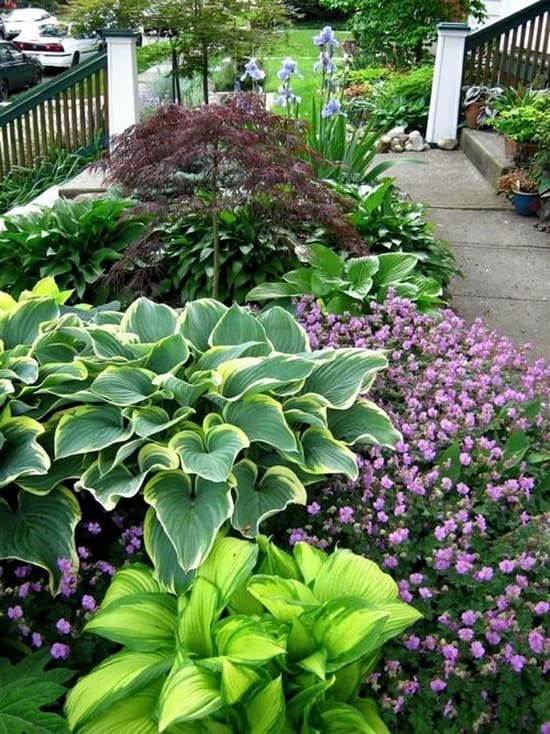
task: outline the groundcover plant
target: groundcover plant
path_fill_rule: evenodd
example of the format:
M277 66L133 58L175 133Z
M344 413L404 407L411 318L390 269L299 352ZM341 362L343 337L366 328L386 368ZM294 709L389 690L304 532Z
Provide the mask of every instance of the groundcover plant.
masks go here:
M488 332L478 320L470 329L449 309L438 318L418 313L413 303L391 297L384 305L372 304L372 313L359 317L326 315L312 299L304 299L297 308L313 347L348 348L352 345L386 350L390 366L378 379L371 395L388 412L404 437L392 453L374 447L361 450L359 477L354 481L328 479L306 511L294 517L289 543L305 540L326 549L340 543L378 562L398 579L402 599L414 603L425 616L408 637L392 645L383 670L371 676L371 683L381 695L385 720L398 732L548 732L549 700L543 677L548 673L549 640L544 622L548 614L548 528L550 367L542 360L530 361L506 339Z

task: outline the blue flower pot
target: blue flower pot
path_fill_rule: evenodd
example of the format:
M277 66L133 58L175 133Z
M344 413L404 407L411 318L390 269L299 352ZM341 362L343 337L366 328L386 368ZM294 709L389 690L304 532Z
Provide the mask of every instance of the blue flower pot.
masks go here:
M512 202L518 214L525 216L531 216L536 214L540 206L540 197L536 193L513 192L512 197Z

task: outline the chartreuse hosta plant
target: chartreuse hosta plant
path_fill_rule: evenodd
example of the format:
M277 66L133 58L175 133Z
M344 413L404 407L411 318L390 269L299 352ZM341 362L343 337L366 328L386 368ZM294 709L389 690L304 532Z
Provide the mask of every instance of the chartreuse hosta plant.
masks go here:
M332 313L342 313L346 311L357 314L368 311L368 303L374 300L382 304L391 288L398 295L415 302L420 312L433 310L442 304L442 287L437 281L417 273L418 256L408 253L395 252L345 259L319 242L298 248L297 255L307 266L286 273L283 277L284 282L260 284L247 293L247 300L256 301L298 298L305 295L312 295L323 303L326 310Z
M65 711L71 730L79 734L157 734L294 734L347 733L384 734L388 731L378 716L375 701L364 696L364 678L375 669L381 646L422 616L413 608L399 599L397 584L373 562L342 549L329 555L304 543L297 543L292 557L259 535L258 543L220 536L186 592L174 595L155 579L153 572L143 565L126 566L116 574L98 612L85 629L124 646L78 682L67 697Z
M0 493L0 557L14 557L48 569L54 591L59 582L58 558L77 560L72 531L79 519L78 493L89 492L108 511L120 501L140 494L148 506L144 530L145 544L158 578L176 591L187 583L189 573L204 561L220 528L229 524L248 538L256 536L261 521L292 503L306 503L306 485L334 473L357 477L355 455L349 447L359 441L393 446L400 436L384 412L362 396L387 362L382 353L358 348L311 351L304 331L285 310L275 307L257 316L236 304L229 308L211 299L192 301L179 311L141 298L124 311L64 309L61 303L65 297L49 279L17 301L0 293Z

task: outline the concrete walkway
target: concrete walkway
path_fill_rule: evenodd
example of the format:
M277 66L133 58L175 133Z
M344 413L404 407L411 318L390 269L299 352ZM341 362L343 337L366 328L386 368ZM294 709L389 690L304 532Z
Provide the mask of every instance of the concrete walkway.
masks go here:
M464 279L454 279L449 288L452 308L469 324L478 316L493 330L510 337L517 347L531 343L533 357L544 357L550 361L550 235L534 229L537 218L519 216L505 197L497 195L494 189L461 150L453 151L430 150L424 153L406 155L425 163L399 163L386 173L395 178L398 186L409 193L413 200L422 202L428 207L427 218L436 224L435 235L451 244L458 264L464 274Z

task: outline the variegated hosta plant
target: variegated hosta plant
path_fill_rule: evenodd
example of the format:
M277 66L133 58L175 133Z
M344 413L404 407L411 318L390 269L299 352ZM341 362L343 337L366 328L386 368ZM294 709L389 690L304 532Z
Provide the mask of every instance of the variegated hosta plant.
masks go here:
M257 315L236 305L229 308L211 299L195 300L179 310L141 298L124 311L63 309L63 298L51 280L45 280L18 302L0 293L0 489L0 557L13 557L47 568L54 591L59 581L58 558L77 559L72 532L79 519L78 493L89 492L106 510L113 510L119 501L141 495L148 506L144 530L145 544L159 579L175 591L186 586L189 571L197 568L208 554L220 528L229 523L246 537L255 537L263 520L293 503L306 503L305 486L333 472L355 477L358 471L351 446L358 441L393 446L400 436L384 412L363 396L386 361L382 353L357 348L310 350L305 332L283 308L275 307Z
M176 595L169 593L146 566L127 566L116 574L98 612L85 629L124 646L78 682L67 697L65 712L72 731L78 734L158 734L301 734L344 733L387 734L387 729L378 716L375 701L364 696L364 678L375 669L381 646L422 616L414 608L399 600L397 584L373 562L342 549L330 555L299 542L291 557L259 535L258 544L230 537L218 537L207 560L199 568L189 591Z

